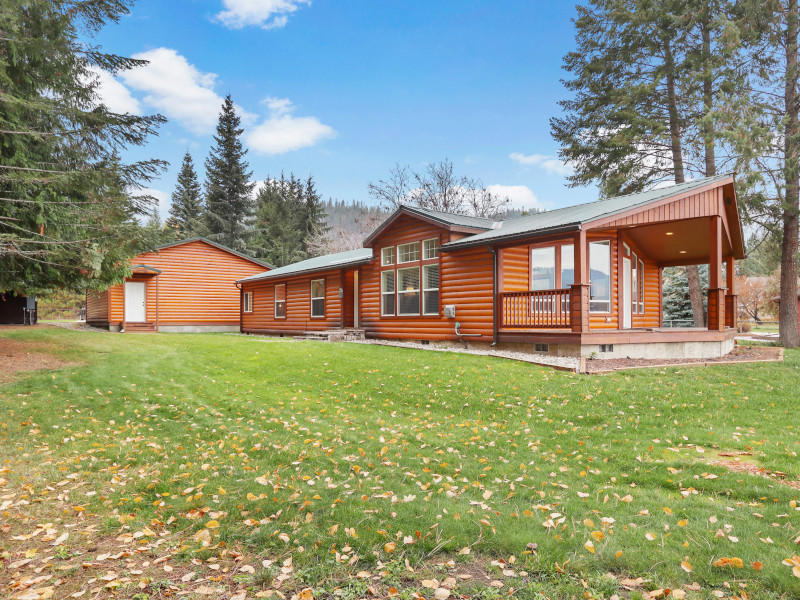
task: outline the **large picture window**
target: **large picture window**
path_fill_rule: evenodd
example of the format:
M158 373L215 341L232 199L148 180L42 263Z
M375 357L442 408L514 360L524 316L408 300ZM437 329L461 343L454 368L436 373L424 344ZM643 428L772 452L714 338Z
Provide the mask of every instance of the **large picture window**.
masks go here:
M611 279L611 246L610 241L604 241L590 242L589 247L590 285L590 312L601 313L611 313L611 305L610 289Z
M286 284L275 284L275 305L274 309L275 318L286 318Z
M382 309L382 316L395 316L395 271L393 270L382 271L381 277Z
M555 246L549 247L531 249L531 274L530 289L534 291L555 289Z
M439 313L439 264L423 265L423 314L430 315L434 315Z
M398 315L420 315L420 271L419 267L410 267L397 270L397 280Z
M311 280L311 317L325 317L325 279Z

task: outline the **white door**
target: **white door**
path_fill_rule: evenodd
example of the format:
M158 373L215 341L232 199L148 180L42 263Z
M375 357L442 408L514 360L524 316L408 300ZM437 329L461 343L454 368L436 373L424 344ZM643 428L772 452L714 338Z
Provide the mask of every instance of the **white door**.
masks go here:
M133 323L146 321L146 284L143 282L125 282L124 286L125 302L125 321Z
M632 268L631 259L623 256L623 280L622 284L623 288L622 300L623 320L623 328L629 329L632 328Z

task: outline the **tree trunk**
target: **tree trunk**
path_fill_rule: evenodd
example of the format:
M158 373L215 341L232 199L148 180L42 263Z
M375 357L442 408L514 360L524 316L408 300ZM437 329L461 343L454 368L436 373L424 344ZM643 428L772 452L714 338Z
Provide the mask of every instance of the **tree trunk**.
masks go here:
M715 154L715 136L714 121L709 116L713 109L713 70L711 50L710 13L709 3L705 3L701 24L703 71L702 79L703 87L704 117L705 117L704 130L705 172L706 177L716 175Z
M798 0L788 0L785 47L786 51L785 99L786 121L784 140L784 160L785 194L783 212L783 233L781 263L779 326L780 343L785 347L795 348L800 346L800 331L798 321L797 277L798 273L798 237L800 233L798 214L800 210L800 169L798 169L798 134L800 130L800 123L798 119Z
M674 179L676 184L684 183L685 179L680 132L680 127L677 103L675 66L670 41L666 40L664 44L665 60L665 72L669 113L669 127L671 151L674 169ZM703 327L705 323L705 312L703 300L703 296L698 267L694 265L686 266L689 286L689 293L695 327Z

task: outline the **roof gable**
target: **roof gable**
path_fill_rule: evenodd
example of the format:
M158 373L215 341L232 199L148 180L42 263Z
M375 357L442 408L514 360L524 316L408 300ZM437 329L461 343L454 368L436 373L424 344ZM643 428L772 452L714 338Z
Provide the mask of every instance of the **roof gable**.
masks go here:
M368 248L382 233L403 216L407 216L440 227L449 231L461 232L474 234L491 229L496 224L490 219L449 213L418 207L406 206L401 206L364 240L363 245Z
M556 233L575 231L608 218L670 200L682 195L698 192L705 189L733 183L733 176L725 174L701 179L685 183L627 195L604 199L597 201L511 219L501 222L496 228L445 244L441 249L448 250L541 236ZM732 227L732 236L736 235L733 231L737 229L741 236L741 227L735 207L735 194L732 211L728 211L729 221L733 216L736 221L736 227Z
M167 250L171 248L195 242L200 242L231 254L260 266L270 269L274 269L274 266L264 261L255 258L203 237L194 237L161 245L155 248L153 252L159 253L162 250ZM140 254L147 254L151 252L141 252Z

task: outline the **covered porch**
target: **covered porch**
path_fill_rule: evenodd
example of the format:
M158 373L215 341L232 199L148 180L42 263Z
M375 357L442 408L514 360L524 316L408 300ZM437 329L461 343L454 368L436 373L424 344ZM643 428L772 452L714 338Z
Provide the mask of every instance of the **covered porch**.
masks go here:
M503 344L534 344L537 351L569 355L597 355L601 357L710 357L728 353L733 347L737 324L738 303L735 286L735 261L745 255L732 178L719 184L711 184L684 194L575 223L572 231L532 236L496 247L498 279L496 305L497 341ZM678 328L664 327L662 301L663 271L665 267L708 264L707 326Z

